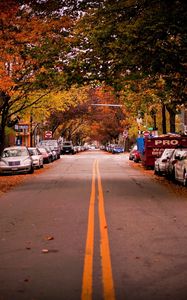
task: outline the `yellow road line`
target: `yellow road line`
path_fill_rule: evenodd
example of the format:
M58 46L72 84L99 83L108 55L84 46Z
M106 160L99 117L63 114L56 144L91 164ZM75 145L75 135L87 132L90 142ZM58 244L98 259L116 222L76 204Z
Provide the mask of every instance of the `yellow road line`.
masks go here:
M94 215L95 195L95 187L96 167L96 159L93 164L92 175L92 185L90 198L90 202L88 218L88 226L87 235L86 246L84 264L83 277L82 288L82 292L81 299L84 300L91 300L92 298L92 292L93 286L92 288L93 274L93 264L94 244Z
M100 227L100 237L101 235L100 250L101 256L102 272L103 286L104 300L115 300L115 295L113 279L111 262L110 255L110 250L109 243L107 226L105 214L104 203L104 199L102 185L100 173L99 168L99 164L97 160L96 171L97 169L98 188L99 198L98 196L99 201L98 206L99 213Z
M115 293L114 288L112 271L110 255L110 250L109 243L107 226L105 214L104 203L104 199L101 178L99 168L99 164L96 159L93 164L92 175L92 185L91 190L89 210L88 217L88 227L87 234L85 255L84 264L83 275L81 300L92 300L93 288L93 266L94 244L94 211L96 192L96 176L97 174L98 188L98 206L100 229L100 249L102 270L103 292L104 300L115 300Z

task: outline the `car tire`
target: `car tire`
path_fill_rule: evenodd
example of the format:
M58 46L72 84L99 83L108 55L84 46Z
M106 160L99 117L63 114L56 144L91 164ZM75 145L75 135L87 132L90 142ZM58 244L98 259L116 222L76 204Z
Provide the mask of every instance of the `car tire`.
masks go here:
M154 174L157 175L158 175L158 172L155 168L154 170Z
M34 172L34 167L32 166L28 173L29 174L33 174Z
M133 160L136 164L137 162L138 164L139 160L138 158L134 158Z
M162 173L158 167L158 171L157 173L160 177L162 174Z
M175 168L173 168L171 175L171 180L174 182L176 182L175 173Z
M184 171L183 178L183 186L187 187L185 186L187 186L187 182L186 171Z

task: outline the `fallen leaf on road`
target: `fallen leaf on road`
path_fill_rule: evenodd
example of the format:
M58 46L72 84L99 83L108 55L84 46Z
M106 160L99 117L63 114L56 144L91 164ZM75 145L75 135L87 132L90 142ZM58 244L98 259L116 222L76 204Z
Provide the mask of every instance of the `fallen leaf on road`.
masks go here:
M47 249L42 249L42 253L48 253L50 251Z
M54 240L54 237L52 236L48 236L47 235L46 240Z

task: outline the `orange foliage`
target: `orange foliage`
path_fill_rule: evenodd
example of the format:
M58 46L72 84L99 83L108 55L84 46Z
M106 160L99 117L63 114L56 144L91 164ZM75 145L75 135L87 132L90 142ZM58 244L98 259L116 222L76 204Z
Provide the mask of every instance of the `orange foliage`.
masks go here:
M104 142L109 141L118 137L119 133L122 133L125 127L123 126L126 124L125 117L125 112L123 107L98 106L93 106L91 112L91 124L90 137L99 141ZM91 98L95 104L119 104L114 92L112 88L107 86L99 87L92 91Z
M0 89L6 92L12 88L16 82L18 82L23 79L23 74L27 74L27 80L32 77L36 76L40 69L40 65L37 60L30 55L29 51L36 47L40 48L48 38L52 44L53 40L57 43L61 36L60 31L62 27L69 27L68 18L63 18L60 20L48 20L39 18L34 16L30 17L26 9L20 11L16 0L6 0L6 2L0 3L0 79Z

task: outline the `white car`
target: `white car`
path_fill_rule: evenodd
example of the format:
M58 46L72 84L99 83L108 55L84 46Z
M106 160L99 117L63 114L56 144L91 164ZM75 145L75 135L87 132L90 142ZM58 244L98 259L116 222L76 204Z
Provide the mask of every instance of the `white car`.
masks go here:
M178 148L174 150L171 156L171 158L167 161L166 166L166 178L167 176L169 180L170 179L174 181L175 181L175 170L176 164L187 150L187 148Z
M32 159L26 146L14 146L12 147L8 147L4 149L1 155L0 160L0 174L6 174L25 173L30 173L32 174L34 170L33 163Z
M164 149L164 150L160 158L157 158L155 161L154 168L155 174L161 175L166 173L166 168L168 160L170 159L174 151L174 149Z
M187 186L187 151L184 151L181 155L177 160L175 164L175 180L180 182L185 186Z
M29 147L28 149L33 161L33 166L36 168L43 168L43 156L39 150L38 148L34 147Z

